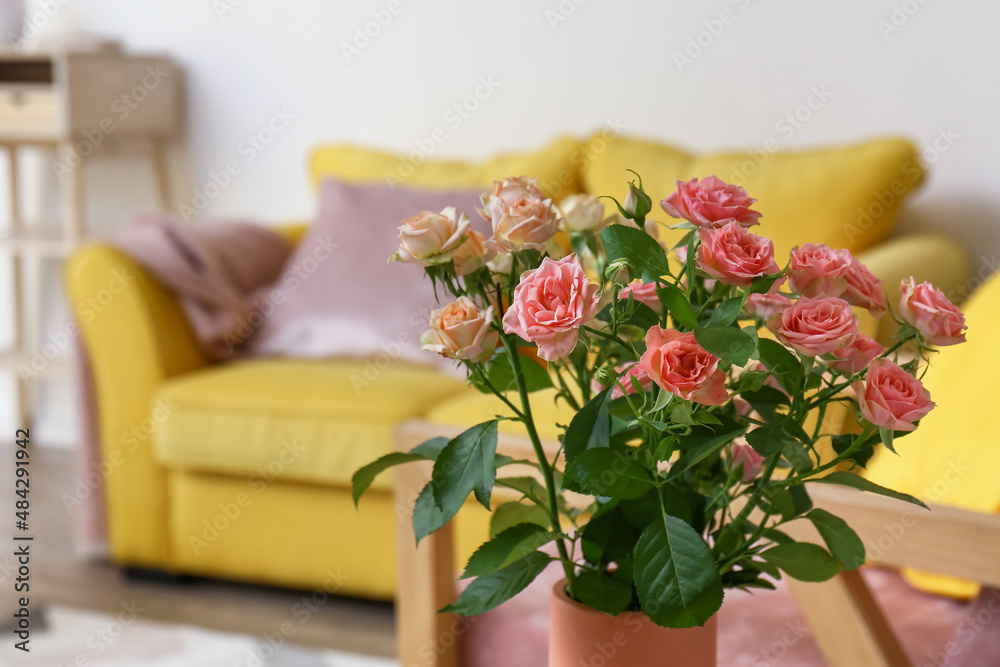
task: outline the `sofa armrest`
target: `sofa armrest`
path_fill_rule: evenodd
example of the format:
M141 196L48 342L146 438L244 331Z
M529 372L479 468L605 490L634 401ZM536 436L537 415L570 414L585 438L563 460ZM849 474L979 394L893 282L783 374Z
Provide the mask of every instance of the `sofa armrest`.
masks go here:
M208 359L201 351L176 297L126 254L110 246L97 244L81 248L68 260L64 273L66 294L80 330L82 350L90 361L101 453L110 548L116 562L169 569L170 559L167 537L167 474L154 460L150 441L159 423L170 418L170 406L153 406L153 397L165 380L208 365Z
M928 281L940 289L959 305L967 296L966 292L970 273L969 260L965 252L955 240L945 235L929 233L905 236L887 241L859 255L859 259L871 269L875 275L884 281L883 287L887 295L890 307L895 311L900 297L900 281L912 275L919 282ZM875 337L886 345L889 337L898 327L891 317L885 316L878 323Z

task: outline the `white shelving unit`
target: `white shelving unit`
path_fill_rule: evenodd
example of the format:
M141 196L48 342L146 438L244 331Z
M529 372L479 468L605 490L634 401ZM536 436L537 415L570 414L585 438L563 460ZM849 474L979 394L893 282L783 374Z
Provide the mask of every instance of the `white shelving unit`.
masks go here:
M18 379L17 410L20 426L29 426L33 416L33 380L20 378L19 368L28 368L41 343L41 261L62 261L86 238L87 228L84 212L84 171L89 156L109 153L108 148L140 147L152 162L160 205L168 210L170 199L166 145L180 131L181 75L179 68L166 57L125 54L112 42L89 47L29 53L0 49L0 149L9 153L9 231L0 243L0 251L11 254L14 340L10 349L0 351L0 369L12 371ZM59 221L34 221L28 225L22 216L18 151L23 147L40 147L55 151L54 160L69 168L58 170L61 215ZM72 363L53 358L38 373L37 378L69 378Z

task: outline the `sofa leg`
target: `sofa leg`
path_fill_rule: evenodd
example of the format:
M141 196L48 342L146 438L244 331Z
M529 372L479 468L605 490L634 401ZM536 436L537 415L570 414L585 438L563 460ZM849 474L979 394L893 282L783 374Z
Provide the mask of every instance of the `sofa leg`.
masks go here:
M187 585L194 582L196 578L189 575L175 573L153 568L127 566L123 568L125 577L129 582L144 583L154 583L176 585Z

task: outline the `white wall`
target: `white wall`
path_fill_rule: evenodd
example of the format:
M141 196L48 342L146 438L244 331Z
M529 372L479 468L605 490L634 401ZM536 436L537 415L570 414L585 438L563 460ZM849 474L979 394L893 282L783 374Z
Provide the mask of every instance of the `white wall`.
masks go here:
M238 160L242 171L205 209L207 215L245 217L270 221L311 216L314 202L307 182L305 157L317 141L347 141L409 152L439 128L447 130L434 155L481 157L500 150L533 148L564 132L583 135L615 117L633 134L672 141L697 150L758 147L771 138L788 147L844 142L886 133L907 135L928 149L932 175L903 225L912 228L946 228L960 238L978 264L993 271L1000 246L1000 190L994 183L1000 140L996 109L1000 59L995 45L1000 5L986 0L847 0L820 3L785 0L716 0L701 2L618 0L511 0L503 3L450 0L378 0L325 2L304 0L65 0L60 19L81 29L119 37L133 50L170 52L187 70L188 153L180 155L181 203L192 205L193 193L230 160ZM475 91L482 76L501 84L459 125L445 120L446 112ZM251 162L244 141L267 125L277 109L295 117ZM392 19L348 56L344 51L373 20L373 11ZM803 123L787 121L817 89L829 92Z

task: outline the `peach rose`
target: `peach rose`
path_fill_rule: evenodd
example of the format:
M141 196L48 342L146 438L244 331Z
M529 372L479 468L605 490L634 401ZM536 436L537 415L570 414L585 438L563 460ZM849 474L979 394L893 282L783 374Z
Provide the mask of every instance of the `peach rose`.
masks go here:
M767 238L752 234L736 220L717 228L702 229L698 232L701 242L697 250L696 261L698 268L715 277L725 285L749 286L756 277L778 273L780 269L774 260L773 243Z
M901 282L901 298L899 304L899 311L902 318L916 329L924 342L929 345L946 346L958 344L966 340L964 331L967 327L964 316L956 306L938 289L927 282L916 285L913 276Z
M677 191L660 202L661 208L670 216L683 219L703 228L715 228L734 220L744 227L748 227L759 224L760 213L749 208L756 200L749 197L741 187L727 184L713 175L701 180L697 178L685 182L677 181Z
M647 349L640 359L639 366L658 386L682 398L706 405L723 405L730 397L725 387L726 373L718 368L719 358L710 353L698 344L693 333L681 333L676 330L653 326L647 333L645 338Z
M885 358L877 358L869 365L865 378L854 383L854 387L862 414L866 420L876 426L891 429L895 431L913 431L916 427L915 423L931 411L935 405L919 380L893 361Z
M442 263L451 259L455 250L462 244L469 230L470 220L464 213L459 215L454 207L449 207L442 210L440 214L424 211L403 221L398 230L399 249L391 259L425 266Z
M793 300L783 294L773 293L761 294L755 293L748 295L746 302L745 309L755 317L766 320L770 319L780 314L783 309L793 303Z
M809 244L801 247L796 246L790 253L790 263L786 274L790 289L797 294L810 298L837 297L842 295L848 286L845 275L850 267L853 259L847 250L835 250L824 244Z
M474 230L470 230L465 241L453 252L453 260L456 274L460 276L473 273L484 266L497 253L486 245L486 236Z
M449 358L474 362L480 362L492 355L499 341L499 333L490 329L493 319L493 306L481 310L468 296L461 296L458 300L432 312L430 319L430 328L421 337L422 349L435 352Z
M849 304L842 299L834 297L815 299L801 297L768 322L768 327L778 338L781 342L808 356L818 356L830 353L849 345L854 341L858 333L858 321Z
M492 190L481 197L483 208L480 212L485 219L491 222L494 234L493 243L498 250L509 252L523 248L543 250L546 242L555 234L561 221L550 199L545 199L537 186L536 179L518 177L495 182Z
M619 300L628 300L630 293L635 301L645 304L656 312L662 313L663 307L657 293L657 287L655 283L649 283L636 282L626 285L619 293Z
M869 268L848 253L852 260L844 276L846 288L840 296L849 303L866 309L875 317L881 317L887 311L887 300L882 288L882 280L876 277Z
M849 345L833 352L832 356L837 360L830 360L826 363L832 368L845 375L850 376L858 373L865 369L875 358L885 352L885 348L872 338L864 334L859 333L853 342Z
M566 221L567 228L571 231L595 231L604 226L605 218L605 204L595 195L575 194L567 197L559 204L559 211Z
M753 449L749 444L737 443L732 446L731 462L734 469L738 466L743 464L741 482L748 483L753 480L760 471L765 458Z
M626 393L633 395L637 392L631 381L633 377L639 382L641 388L644 392L648 392L653 384L652 379L640 368L638 364L633 363L620 365L615 369L618 373L618 377L611 395L612 399L620 398ZM595 377L592 383L592 389L596 392L602 391L606 385L601 384ZM622 391L621 386L625 386L625 392Z
M579 334L579 328L596 315L598 304L597 285L590 282L575 255L570 255L563 259L556 260L546 257L538 268L524 273L514 291L513 300L503 318L504 332L516 334L527 341L536 343L540 357L549 362L566 356L575 348Z

